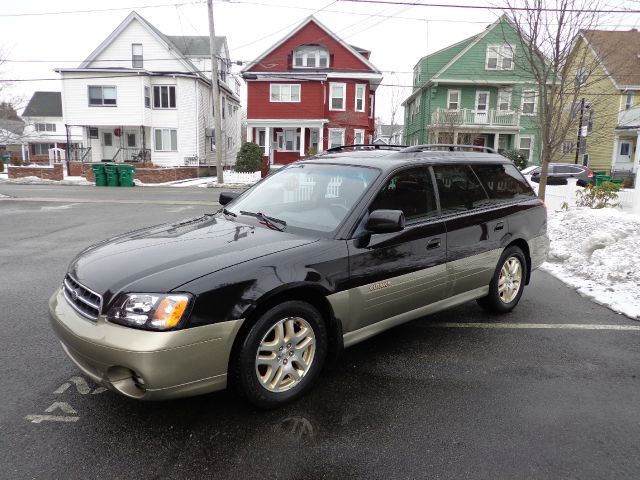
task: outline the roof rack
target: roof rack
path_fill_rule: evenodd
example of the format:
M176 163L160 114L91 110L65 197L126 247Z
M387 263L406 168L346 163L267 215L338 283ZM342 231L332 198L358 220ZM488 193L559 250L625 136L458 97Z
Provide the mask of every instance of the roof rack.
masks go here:
M405 145L397 145L375 144L354 144L350 145L344 145L330 148L322 152L320 152L316 155L323 155L325 154L341 152L349 150L387 150L402 151L408 147Z
M476 151L482 151L488 153L497 153L495 149L489 147L481 146L458 144L425 144L421 145L410 146L400 151L403 153L419 152L428 151L469 151L467 150Z

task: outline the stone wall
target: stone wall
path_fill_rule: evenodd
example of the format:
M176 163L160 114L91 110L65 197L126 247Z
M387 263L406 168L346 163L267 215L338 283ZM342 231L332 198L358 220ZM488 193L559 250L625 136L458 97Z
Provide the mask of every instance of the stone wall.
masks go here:
M201 177L210 175L209 167L164 167L144 168L136 166L135 174L134 178L145 184L162 183ZM81 175L91 182L95 182L91 164L76 162L71 162L70 167L71 175Z
M63 180L63 164L55 164L53 167L49 166L8 166L8 179L14 179L28 177L38 177L44 179L54 180L59 181Z

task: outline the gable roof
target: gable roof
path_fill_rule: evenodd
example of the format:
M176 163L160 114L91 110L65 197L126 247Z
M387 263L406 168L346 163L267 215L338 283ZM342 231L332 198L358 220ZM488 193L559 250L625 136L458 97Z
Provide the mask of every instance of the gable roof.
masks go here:
M23 117L62 117L61 92L50 92L38 91L33 94L23 113Z
M630 87L640 88L640 33L636 28L627 31L589 30L581 32L582 36L592 48L598 59L614 82L617 88L622 89Z
M369 68L374 72L379 74L381 73L360 51L365 52L369 52L368 50L362 49L357 50L358 47L354 47L343 40L325 26L311 14L288 34L283 37L277 42L242 69L241 74L249 71L265 57L282 45L288 39L300 31L307 25L313 22L320 28L326 32L328 36L332 38L356 57Z
M142 25L180 61L190 70L194 72L200 72L198 70L188 58L191 57L209 56L209 38L205 36L167 36L160 31L143 17L135 11L132 11L118 26L81 64L79 68L87 68L113 41L130 23L136 20ZM215 37L214 42L216 49L216 53L220 53L221 49L226 45L226 37Z

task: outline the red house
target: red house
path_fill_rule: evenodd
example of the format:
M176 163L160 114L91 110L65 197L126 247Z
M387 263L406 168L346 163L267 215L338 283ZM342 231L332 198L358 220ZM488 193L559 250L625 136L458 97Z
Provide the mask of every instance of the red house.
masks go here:
M309 150L318 151L341 145L372 143L374 133L375 91L382 79L382 74L369 60L370 52L346 43L312 16L242 70L248 89L247 112L247 140L257 143L264 148L265 163L286 164L305 156Z

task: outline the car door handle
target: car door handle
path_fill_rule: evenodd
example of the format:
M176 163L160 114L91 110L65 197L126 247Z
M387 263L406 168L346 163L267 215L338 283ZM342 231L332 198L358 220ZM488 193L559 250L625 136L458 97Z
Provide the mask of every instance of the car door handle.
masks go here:
M430 240L427 245L427 249L432 249L439 248L441 245L441 239L439 238L435 238L431 240Z
M494 232L495 231L503 230L504 226L504 224L503 222L498 222L494 228Z

